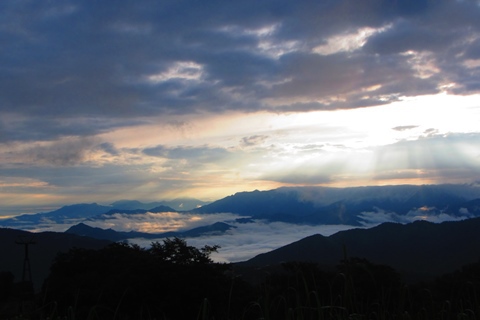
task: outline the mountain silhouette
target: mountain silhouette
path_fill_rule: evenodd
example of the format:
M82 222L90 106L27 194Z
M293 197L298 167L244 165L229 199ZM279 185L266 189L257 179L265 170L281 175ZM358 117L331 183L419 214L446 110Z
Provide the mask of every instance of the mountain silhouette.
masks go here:
M229 212L249 216L253 218L294 223L325 224L344 224L361 226L365 223L361 215L365 212L374 212L379 211L392 212L398 215L405 215L423 208L429 208L431 214L446 213L455 217L463 216L465 213L459 209L467 206L469 202L480 198L480 188L472 185L401 185L393 186L354 187L350 188L310 187L291 187L265 191L240 192L193 210L198 213L210 213ZM480 215L480 210L472 210L469 215Z
M148 212L156 213L165 212L176 212L178 211L167 205L166 201L146 203L134 200L123 200L112 203L112 206L103 206L96 203L86 204L76 204L64 206L54 211L34 214L25 214L6 219L0 219L0 226L5 227L24 229L26 230L33 229L42 224L68 224L76 223L90 219L101 219L102 214L111 215L116 213L129 214L142 214ZM173 200L169 202L178 207L183 207L183 202L186 203L185 207L197 206L206 203L199 200L190 199L183 199Z
M473 218L468 220L443 222L439 224L423 221L417 221L408 224L390 223L385 223L369 229L353 229L339 232L327 237L320 235L313 235L267 253L261 254L249 260L238 264L246 266L260 266L275 265L289 261L312 262L332 266L338 264L345 256L365 258L375 263L388 265L396 269L410 279L428 278L454 271L464 265L478 261L480 256L480 218Z
M111 207L99 205L95 203L89 204L77 204L65 206L51 212L32 214L26 214L7 219L0 220L0 226L16 228L23 228L25 225L32 226L44 223L67 223L72 220L85 219L105 213L112 209Z
M105 213L105 215L111 215L119 213L120 214L127 214L131 215L140 214L144 214L148 212L154 213L169 212L175 212L177 211L172 208L167 206L162 205L158 205L158 206L152 208L147 210L148 209L134 209L130 210L124 209L117 209L119 208L112 209Z
M174 211L188 211L209 203L193 198L178 198L171 200L165 200L147 203L143 203L137 200L121 200L113 202L111 206L118 209L127 210L131 210L142 209L149 210L156 207L162 206L166 206L175 209Z
M221 234L235 227L222 222L218 222L207 226L203 226L184 231L175 232L153 233L148 233L133 231L124 232L111 229L105 229L89 226L83 223L80 223L69 228L65 233L73 234L100 239L104 239L112 241L118 241L137 238L152 239L175 237L183 238L184 237L196 237L215 234Z

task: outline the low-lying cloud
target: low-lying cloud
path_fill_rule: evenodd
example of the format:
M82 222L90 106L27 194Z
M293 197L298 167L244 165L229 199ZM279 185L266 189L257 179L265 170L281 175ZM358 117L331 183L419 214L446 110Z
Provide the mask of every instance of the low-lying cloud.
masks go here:
M218 252L212 255L213 260L224 262L235 262L247 260L259 254L267 252L314 234L320 234L328 236L339 231L350 229L355 227L347 225L316 225L318 226L294 224L279 222L271 222L255 220L249 223L242 223L234 221L224 221L235 227L224 234L191 238L186 238L188 243L195 246L200 247L206 244L211 245L215 244L220 246ZM136 243L142 246L148 246L153 240L137 239L131 239L131 243Z
M424 207L411 210L405 215L400 215L394 212L388 212L376 207L376 211L363 212L359 215L360 219L364 221L364 226L372 226L387 222L395 222L404 224L419 220L427 221L435 223L440 223L448 221L455 221L464 220L472 217L472 216L467 209L463 208L458 212L458 215L450 215L434 207Z
M461 209L457 216L449 215L433 207L423 207L411 211L404 215L385 211L379 208L371 212L364 212L359 216L363 221L363 226L341 225L314 225L296 224L281 222L271 222L263 220L241 220L242 216L230 213L204 214L198 214L171 212L136 214L119 213L111 215L104 215L98 218L87 220L71 220L64 224L59 224L46 219L35 225L25 225L24 229L37 232L46 231L52 231L63 232L71 226L83 221L90 226L105 229L111 228L117 231L138 231L152 233L161 233L169 231L184 231L218 222L223 222L235 227L222 234L216 233L199 237L185 238L188 244L199 247L206 245L219 245L220 249L211 256L215 261L224 262L235 262L247 260L259 254L270 251L315 234L329 236L340 231L356 228L369 228L385 222L390 222L406 224L418 220L423 220L437 223L467 219L472 215L465 209ZM146 248L153 242L162 240L165 238L151 239L136 238L127 240Z

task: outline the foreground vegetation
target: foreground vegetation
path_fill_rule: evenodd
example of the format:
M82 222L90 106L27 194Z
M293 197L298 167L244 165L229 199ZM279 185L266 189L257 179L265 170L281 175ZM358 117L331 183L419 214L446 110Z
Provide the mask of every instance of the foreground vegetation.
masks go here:
M387 266L374 264L364 259L356 258L346 258L334 269L329 270L312 263L285 263L279 268L267 268L259 270L238 269L226 264L214 263L209 256L217 247L206 246L200 249L189 246L181 239L175 238L152 244L152 248L144 249L134 245L117 243L100 250L74 249L58 256L51 268L51 274L38 295L18 297L14 294L13 278L7 273L1 273L0 319L182 319L476 319L480 318L480 263L467 266L461 270L429 282L406 284L398 272ZM246 276L256 274L254 278Z

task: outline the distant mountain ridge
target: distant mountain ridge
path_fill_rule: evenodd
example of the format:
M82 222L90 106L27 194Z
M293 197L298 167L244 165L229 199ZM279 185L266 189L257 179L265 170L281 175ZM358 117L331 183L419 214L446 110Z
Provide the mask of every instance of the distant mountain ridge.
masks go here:
M130 210L122 209L113 209L103 214L107 215L111 215L119 213L120 214L144 214L148 212L154 213L169 212L175 212L177 211L172 208L167 206L161 205L148 209L134 209Z
M480 198L480 187L473 185L400 185L393 186L354 187L348 188L312 187L287 187L266 191L240 192L196 209L192 212L203 213L229 212L244 215L248 215L253 218L297 223L322 224L336 224L361 225L365 222L362 213L376 211L392 212L401 216L420 210L428 209L433 214L445 213L457 217L469 217L480 216L480 208L470 205L470 202Z
M385 223L369 229L353 229L339 232L327 237L320 235L313 235L277 249L257 256L238 265L257 266L274 265L289 261L315 262L324 265L336 266L344 257L344 252L350 257L365 258L372 262L391 266L408 277L415 278L431 277L454 271L464 265L480 261L480 218L473 218L468 220L444 222L439 224L423 221L417 221L408 224L390 223Z
M74 234L81 236L85 236L97 239L101 239L113 241L119 241L136 238L153 239L172 237L197 237L214 234L221 234L235 227L222 222L217 222L213 224L199 227L184 231L175 231L160 233L148 233L133 231L124 232L111 229L105 229L89 226L83 223L80 223L69 228L65 233Z
M44 223L66 223L80 219L86 219L100 215L112 210L112 207L100 205L96 203L92 203L88 204L77 204L65 206L51 212L32 214L26 214L7 219L0 220L0 226L15 228L21 228L27 225L36 225Z
M35 229L35 225L54 223L61 224L76 223L90 219L101 219L100 215L112 215L116 213L129 214L143 214L147 212L157 213L164 212L178 212L171 207L166 205L167 201L144 203L134 200L123 200L115 202L110 206L106 206L95 203L87 203L68 205L53 211L33 214L26 214L7 219L0 219L0 226L23 229ZM174 200L170 202L177 206L188 201L188 206L197 205L200 203L206 203L199 200L190 198L188 199L182 199Z
M117 209L133 210L140 209L150 210L152 208L164 206L173 208L176 211L187 211L192 210L200 206L210 203L193 198L176 198L178 199L157 201L155 202L143 203L137 200L121 200L113 202L111 206Z

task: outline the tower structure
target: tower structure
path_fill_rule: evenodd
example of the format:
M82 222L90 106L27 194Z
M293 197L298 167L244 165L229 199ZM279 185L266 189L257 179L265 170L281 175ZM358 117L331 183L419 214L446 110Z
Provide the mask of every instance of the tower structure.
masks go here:
M23 269L22 278L22 282L32 282L32 278L30 262L29 257L29 246L37 243L33 240L33 238L28 239L24 237L20 237L19 240L15 241L16 244L23 245L24 247L24 251L25 255L24 256Z

